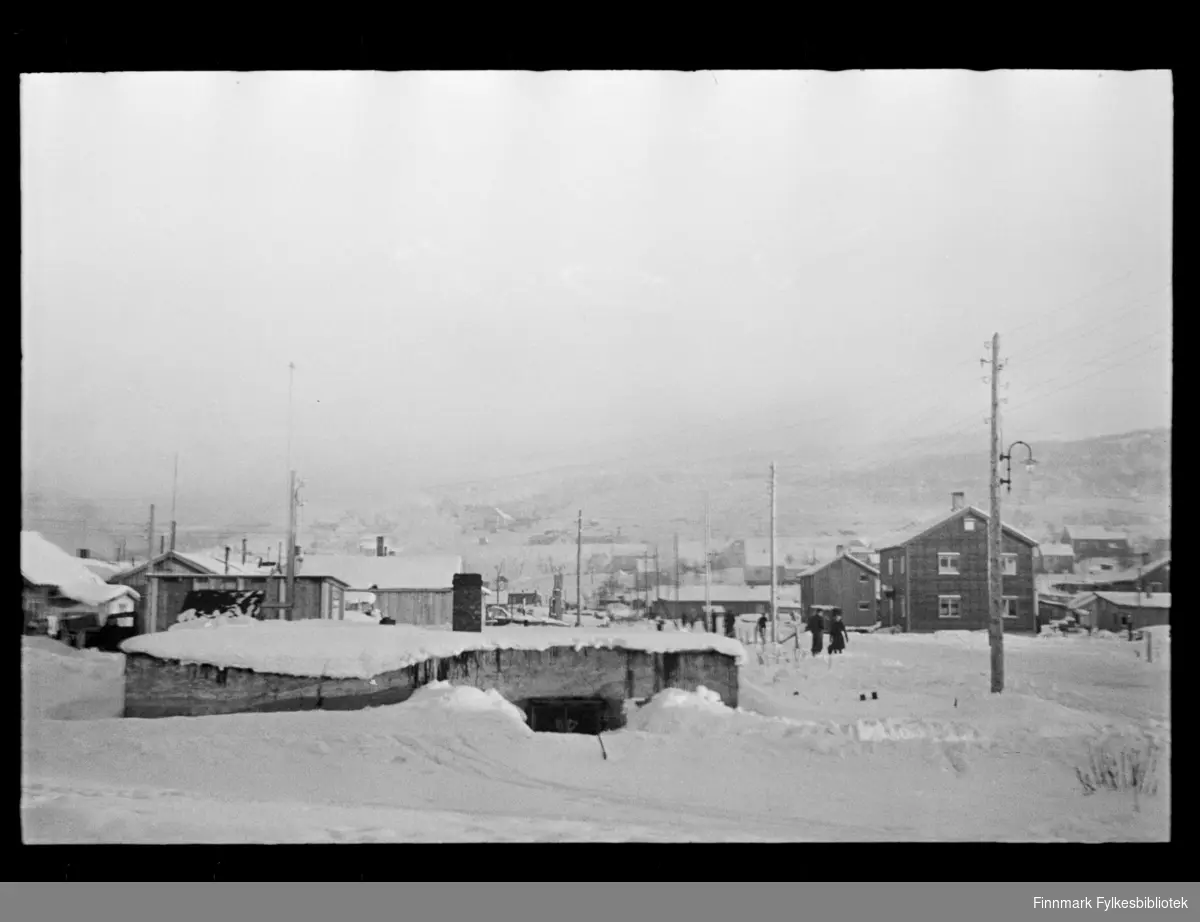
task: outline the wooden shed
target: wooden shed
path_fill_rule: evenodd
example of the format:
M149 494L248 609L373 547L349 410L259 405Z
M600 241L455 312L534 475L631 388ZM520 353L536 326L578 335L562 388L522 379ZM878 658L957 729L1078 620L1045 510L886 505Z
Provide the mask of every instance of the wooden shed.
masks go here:
M307 574L326 574L336 577L354 592L370 592L375 598L374 607L381 615L398 623L425 626L450 626L453 620L453 576L462 570L461 556L372 557L333 555L313 555L302 559L301 572Z
M258 590L264 592L264 618L286 617L284 610L279 608L279 603L286 595L286 577L275 575L206 575L171 573L150 573L148 577L149 584L147 604L138 622L142 633L164 631L176 623L189 593L198 590ZM288 620L324 619L343 620L346 583L334 576L309 574L295 578L296 604Z

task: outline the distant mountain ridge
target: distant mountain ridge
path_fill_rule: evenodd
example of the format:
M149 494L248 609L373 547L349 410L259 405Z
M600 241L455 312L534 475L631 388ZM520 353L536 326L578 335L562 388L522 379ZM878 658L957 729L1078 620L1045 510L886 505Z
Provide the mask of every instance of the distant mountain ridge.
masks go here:
M580 508L591 532L617 534L622 541L648 541L666 548L677 532L683 541L703 538L704 498L707 492L713 542L769 534L768 452L727 451L718 446L710 457L689 454L572 465L519 476L434 488L368 507L326 499L305 508L301 518L301 545L325 552L355 552L364 535L380 534L405 552L478 550L482 538L493 545L526 544L533 535L560 542L573 538ZM800 446L774 455L777 466L777 534L822 540L852 534L871 538L948 506L951 491L962 490L970 502L987 506L987 436L951 444L938 440L910 441L838 458L837 453ZM1171 430L1162 427L1071 441L1035 442L1036 468L1027 474L1020 453L1014 463L1012 492L1002 495L1004 519L1042 539L1064 523L1108 525L1138 534L1166 536L1170 533ZM43 489L23 496L23 527L38 530L67 550L88 546L96 556L112 556L119 541L142 556L145 551L145 510L130 503L117 508ZM214 521L215 514L202 526L180 522L181 546L192 539L204 546L237 538L243 532L268 536L274 528L283 539L283 521ZM497 507L517 521L489 522L488 510ZM157 533L168 528L160 508Z

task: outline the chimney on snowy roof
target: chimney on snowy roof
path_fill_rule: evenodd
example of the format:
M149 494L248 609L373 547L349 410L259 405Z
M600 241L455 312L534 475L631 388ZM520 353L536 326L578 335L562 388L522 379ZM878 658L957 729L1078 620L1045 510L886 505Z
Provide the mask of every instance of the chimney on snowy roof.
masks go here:
M952 493L952 511L956 511L965 507L965 492L957 491Z
M386 556L385 545L385 540L384 536L377 536L376 543L376 557L382 557Z

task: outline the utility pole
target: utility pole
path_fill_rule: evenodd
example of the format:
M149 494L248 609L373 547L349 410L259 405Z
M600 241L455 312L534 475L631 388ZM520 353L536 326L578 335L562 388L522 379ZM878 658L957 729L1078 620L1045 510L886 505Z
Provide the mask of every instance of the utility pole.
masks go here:
M656 544L654 556L655 567L654 574L654 588L655 602L661 597L660 586L660 579L659 575L660 571L659 556L658 546Z
M773 644L777 642L776 612L777 580L775 545L776 537L776 467L773 461L771 465L770 488L770 559L771 575L770 586L771 596L770 600L771 638Z
M674 567L674 613L675 619L679 619L679 584L680 580L679 543L678 533L676 532L674 536L674 558L675 562Z
M176 452L174 459L174 465L170 533L170 548L173 552L176 548L176 529L177 525L176 512L177 483L178 473L178 452Z
M288 620L293 620L294 612L295 560L295 548L296 536L295 531L297 495L295 471L291 470L289 474L289 488L288 525L286 579L286 606L284 610Z
M246 562L247 556L247 538L243 537L242 541L241 560L242 565L244 566Z
M577 613L576 626L580 626L581 622L582 606L581 601L582 597L581 584L582 537L582 510L579 510L577 521L577 564L576 571L577 581Z
M705 571L705 629L709 630L710 623L712 615L711 610L711 570L709 548L710 518L708 493L705 494L704 541Z
M1143 590L1143 570L1147 562L1148 554L1142 552L1141 557L1141 562L1138 568L1137 588L1137 617L1140 622L1141 619L1141 601ZM1129 628L1129 640L1132 641L1133 631L1133 621L1131 618Z
M155 505L151 503L150 510L148 541L148 561L155 557L154 550L155 526Z
M990 462L989 493L990 511L988 526L988 570L990 619L989 634L991 661L991 693L1002 693L1004 686L1003 591L1003 579L1001 561L1002 534L999 481L999 374L1002 367L999 356L999 334L995 333L991 343L991 377Z

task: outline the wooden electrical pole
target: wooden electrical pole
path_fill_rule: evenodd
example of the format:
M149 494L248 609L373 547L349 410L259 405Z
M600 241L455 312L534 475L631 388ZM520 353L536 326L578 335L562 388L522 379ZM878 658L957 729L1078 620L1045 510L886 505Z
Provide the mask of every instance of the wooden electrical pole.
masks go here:
M772 461L770 475L770 565L771 569L770 592L771 640L773 644L777 641L776 614L777 608L776 602L777 586L776 555L775 551L776 531L776 466Z
M170 527L170 548L173 552L176 548L176 528L177 524L176 511L177 484L178 472L178 453L176 453L174 459L171 518Z
M579 510L577 521L577 565L576 569L577 583L577 613L576 626L581 625L582 604L581 577L582 543L582 510Z
M988 560L989 632L991 663L991 693L1002 693L1004 686L1003 587L1003 573L1001 564L1002 536L999 473L999 373L1001 369L999 354L999 334L995 333L991 345L991 377L990 462L989 493L990 511L988 526Z
M296 522L296 510L297 492L295 478L295 470L290 470L289 475L289 491L288 524L286 578L286 616L288 620L293 620L295 612L294 607Z
M674 557L675 561L674 568L674 618L679 619L679 585L680 579L679 542L678 533L674 534Z
M148 561L154 559L155 555L154 550L155 528L155 505L151 503L150 510L148 541Z
M659 554L657 543L656 545L654 556L655 569L654 572L654 590L655 602L661 597L660 589L660 579L659 575L660 571Z
M704 533L705 577L705 629L709 631L712 614L711 609L711 571L709 549L710 517L708 496L706 492L705 499Z

